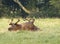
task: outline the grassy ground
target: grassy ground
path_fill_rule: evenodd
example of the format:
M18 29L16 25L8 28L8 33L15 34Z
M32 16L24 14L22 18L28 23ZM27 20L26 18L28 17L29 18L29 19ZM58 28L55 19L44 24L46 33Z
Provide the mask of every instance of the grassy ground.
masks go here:
M58 18L50 18L40 19L36 19L35 24L35 25L39 27L42 31L38 30L40 31L31 32L33 31L23 31L11 32L7 31L8 26L9 27L8 23L9 25L9 19L6 19L2 18L1 20L0 18L0 44L60 44L60 19ZM15 18L14 23L16 20ZM22 18L21 21L22 23Z

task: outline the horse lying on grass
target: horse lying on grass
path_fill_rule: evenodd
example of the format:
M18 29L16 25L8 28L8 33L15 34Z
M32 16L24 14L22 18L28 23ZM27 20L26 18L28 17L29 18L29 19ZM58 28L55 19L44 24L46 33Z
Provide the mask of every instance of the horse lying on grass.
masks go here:
M12 23L13 19L12 19L9 25L10 25L12 26L8 28L9 31L13 31L22 30L28 30L35 31L39 29L38 27L34 25L34 23L35 19L28 19L30 20L26 19L28 22L23 23L19 24L17 23L21 20L17 19L19 20L15 23Z

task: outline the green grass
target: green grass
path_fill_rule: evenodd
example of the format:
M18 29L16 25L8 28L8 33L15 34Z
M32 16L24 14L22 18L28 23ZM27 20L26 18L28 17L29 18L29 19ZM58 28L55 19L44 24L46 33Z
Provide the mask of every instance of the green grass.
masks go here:
M23 31L11 32L7 31L7 30L9 26L8 23L9 25L9 19L3 18L1 19L0 20L0 44L60 44L60 19L58 18L47 18L43 19L39 18L41 19L36 19L35 23L34 24L39 27L42 31L38 30L40 31L34 31L36 32L32 31ZM17 19L14 20L14 21L15 22ZM22 22L23 22L22 18L21 21Z

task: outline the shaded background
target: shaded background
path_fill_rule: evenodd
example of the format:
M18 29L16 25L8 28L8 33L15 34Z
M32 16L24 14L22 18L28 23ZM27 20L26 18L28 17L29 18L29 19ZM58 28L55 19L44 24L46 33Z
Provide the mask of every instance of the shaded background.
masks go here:
M35 18L44 17L42 18L48 17L52 18L53 17L60 17L60 0L19 0L22 4L22 5L28 9L30 11L35 11L31 14L29 14L24 11L19 5L12 0L0 0L0 18L3 17L9 17L7 18L12 17L24 17L22 18L31 17L37 17Z

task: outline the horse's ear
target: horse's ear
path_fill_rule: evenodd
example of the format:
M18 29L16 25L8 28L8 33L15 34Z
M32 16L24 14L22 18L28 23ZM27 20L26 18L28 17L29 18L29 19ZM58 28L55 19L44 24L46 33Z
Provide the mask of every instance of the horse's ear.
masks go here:
M19 18L15 24L16 24L20 21Z
M13 20L12 18L9 24L10 26L12 24Z

